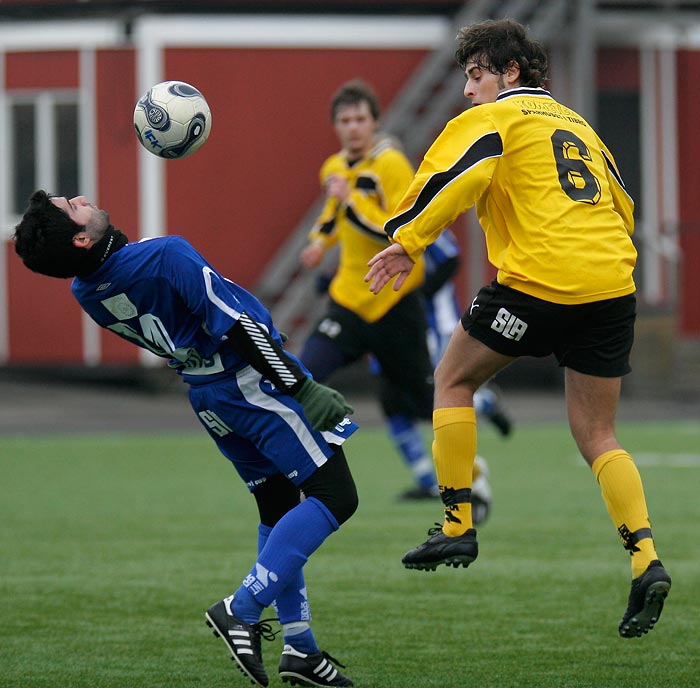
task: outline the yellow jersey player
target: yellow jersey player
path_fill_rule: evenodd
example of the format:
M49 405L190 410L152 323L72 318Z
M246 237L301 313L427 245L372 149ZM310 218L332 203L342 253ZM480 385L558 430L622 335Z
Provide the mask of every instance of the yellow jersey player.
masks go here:
M308 269L317 267L328 249L338 246L338 265L328 287L329 303L304 345L299 356L317 381L325 380L334 371L372 353L379 365L380 400L395 446L412 472L420 493L437 494L433 466L419 427L412 419L431 419L433 404L433 369L426 340L427 321L421 288L424 278L424 264L421 257L400 293L387 291L378 297L371 295L363 281L367 260L390 243L383 227L410 184L414 173L413 168L395 142L379 133L379 106L373 91L365 82L355 80L342 84L331 100L331 118L342 149L325 160L320 171L320 181L326 195L325 206L310 232L308 245L301 251L301 264Z
M473 396L478 387L520 356L555 356L565 371L567 412L572 435L600 485L604 502L626 549L631 555L632 581L628 604L618 629L622 637L640 636L655 626L672 583L655 550L641 477L629 453L619 445L614 429L622 376L628 373L635 318L633 207L611 154L588 123L543 88L547 75L547 55L520 24L506 19L475 24L459 31L456 58L467 79L464 93L474 106L449 122L427 153L411 185L384 229L395 243L372 258L366 279L375 295L395 276L393 288L399 292L425 249L455 217L474 205L486 238L488 258L498 270L495 282L479 291L457 327L435 372L434 457L445 513L443 526L430 532L429 539L403 556L406 568L433 569L440 564L468 566L479 554L471 512L470 491L476 436Z

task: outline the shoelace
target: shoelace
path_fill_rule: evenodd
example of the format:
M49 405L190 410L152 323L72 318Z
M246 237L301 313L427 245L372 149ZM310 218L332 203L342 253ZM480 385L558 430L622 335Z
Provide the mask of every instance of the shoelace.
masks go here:
M321 653L325 659L342 668L346 668L344 664L341 663L327 652L325 651L321 651Z
M428 529L428 535L432 537L442 531L442 524L436 523L435 522L435 527L432 527Z
M259 639L261 637L267 641L271 641L282 631L278 630L274 632L269 622L279 621L277 618L268 618L270 619L261 620L251 625L254 630L255 634Z

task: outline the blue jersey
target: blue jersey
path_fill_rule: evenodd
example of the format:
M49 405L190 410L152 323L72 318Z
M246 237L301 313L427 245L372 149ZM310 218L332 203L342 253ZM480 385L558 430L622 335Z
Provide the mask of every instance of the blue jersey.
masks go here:
M449 279L444 285L430 297L425 300L428 325L428 345L434 367L440 359L455 328L461 317L461 311L453 280ZM460 251L456 236L447 228L438 237L435 241L427 247L424 254L426 275L432 274L441 265L447 261L459 255Z
M182 237L168 236L128 244L111 256L101 267L86 278L73 280L72 291L82 307L95 322L137 345L169 360L169 365L179 371L188 383L212 381L222 374L230 374L248 365L226 343L227 333L235 324L243 311L265 328L281 346L282 341L272 322L270 314L255 296L233 282L223 277Z
M271 384L230 346L227 334L244 312L267 331L282 346L281 337L273 325L270 313L251 293L221 275L182 237L168 236L128 244L114 253L89 277L73 279L72 291L81 306L95 322L125 339L164 358L190 385L190 402L197 416L224 455L231 460L251 491L275 473L281 473L299 485L333 454L332 444L340 444L358 428L348 417L329 432L319 432L311 428L302 408L294 398ZM288 354L307 373L295 357Z

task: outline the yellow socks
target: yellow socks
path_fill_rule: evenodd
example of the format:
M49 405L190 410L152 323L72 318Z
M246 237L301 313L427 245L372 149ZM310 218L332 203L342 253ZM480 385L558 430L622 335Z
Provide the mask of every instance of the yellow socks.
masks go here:
M600 486L605 504L625 547L632 554L632 575L635 579L644 572L651 561L658 558L653 542L650 523L641 478L637 468L629 454L621 448L604 453L594 460L592 467L593 472Z
M433 444L433 453L440 494L445 507L445 519L442 531L451 538L464 534L472 525L470 495L472 483L472 474L476 449L476 417L473 407L459 407L457 408L440 408L433 411L433 425L435 438Z

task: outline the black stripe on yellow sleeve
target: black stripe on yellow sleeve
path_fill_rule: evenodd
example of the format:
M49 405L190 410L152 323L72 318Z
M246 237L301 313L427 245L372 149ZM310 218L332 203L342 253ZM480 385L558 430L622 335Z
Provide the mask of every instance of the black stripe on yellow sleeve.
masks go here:
M336 220L335 216L332 219L324 223L317 228L320 234L330 234L333 230L335 226Z
M606 154L603 149L601 152L608 168L613 177L617 180L618 184L624 189L626 188L621 176L610 158Z
M388 237L381 233L381 230L374 229L362 221L350 204L346 208L346 218L354 227L362 233L367 235L378 241L389 243Z
M470 146L453 166L445 171L437 173L431 176L421 190L411 208L389 220L385 226L385 230L388 235L393 237L396 231L416 218L448 184L469 169L485 159L502 155L503 151L503 145L499 132L492 132L481 137Z

